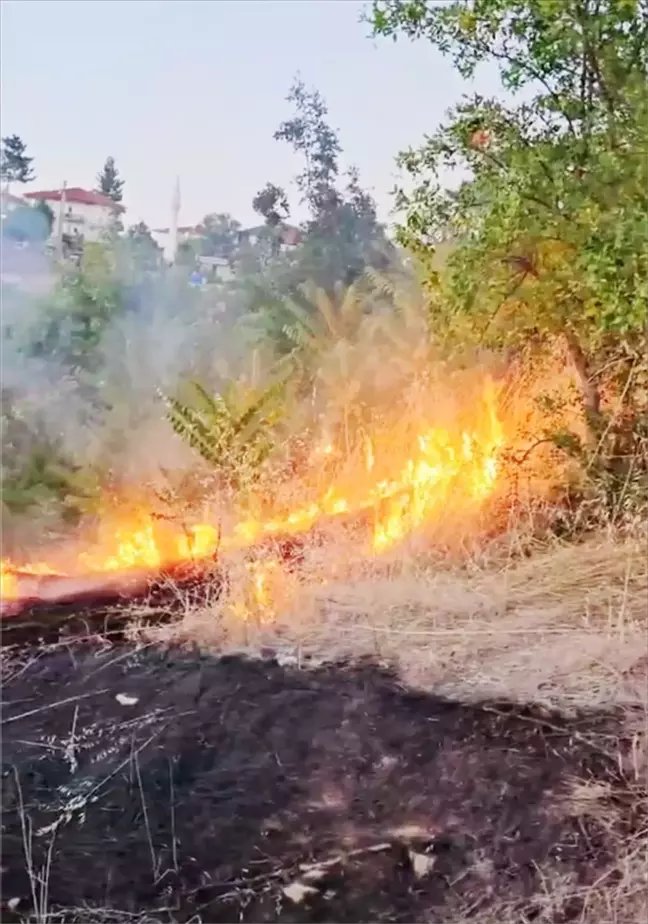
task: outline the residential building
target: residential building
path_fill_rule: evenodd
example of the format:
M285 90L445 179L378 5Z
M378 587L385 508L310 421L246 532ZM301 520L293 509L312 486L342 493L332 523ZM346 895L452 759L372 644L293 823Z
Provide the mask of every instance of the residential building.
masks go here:
M152 235L165 250L172 248L172 237L177 236L177 245L188 241L201 239L205 234L205 229L200 225L192 225L188 226L179 226L175 229L170 227L152 229Z
M301 243L303 236L299 228L283 223L272 229L276 233L281 251L286 252L296 247ZM240 244L245 242L254 245L268 236L269 228L267 224L242 230L239 235Z
M28 192L24 197L31 202L42 201L48 204L54 215L54 222L52 230L52 238L57 239L61 236L65 238L78 239L88 242L97 241L115 222L125 210L123 206L115 202L108 196L78 187L67 187L63 189Z

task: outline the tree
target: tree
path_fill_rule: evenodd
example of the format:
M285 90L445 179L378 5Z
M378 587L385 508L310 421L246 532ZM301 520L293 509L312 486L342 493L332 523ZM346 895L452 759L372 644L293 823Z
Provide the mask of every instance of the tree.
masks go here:
M201 224L203 229L203 255L219 257L229 259L233 257L239 244L241 227L240 223L226 213L211 213L204 217Z
M103 168L101 172L97 174L97 191L109 197L116 203L121 203L123 195L124 182L120 177L113 157L109 156L106 160Z
M268 182L265 187L257 193L253 200L253 209L262 216L269 227L274 228L287 219L290 214L288 200L285 192L282 188Z
M18 182L22 184L30 182L36 178L32 166L33 158L26 155L26 145L19 136L15 134L2 138L0 150L0 178L6 183Z
M124 290L118 275L114 248L102 243L90 243L85 245L82 259L78 266L66 267L54 297L45 305L29 335L27 354L36 357L50 357L88 386L89 394L94 398L101 385L93 379L101 365L102 359L99 347L104 334L124 312Z
M43 216L45 231L46 229L45 239L50 237L53 229L55 218L54 212L47 202L39 200L34 207L35 211Z
M130 256L138 267L143 270L154 270L159 266L162 253L162 249L153 237L151 230L145 222L141 221L129 228L127 233L128 251Z
M91 470L83 470L70 459L60 440L56 443L49 434L42 415L31 411L26 414L17 395L4 386L1 390L1 417L3 438L1 449L1 488L3 512L20 515L34 508L50 508L55 502L64 521L74 522L91 507L98 496L98 484Z
M340 170L339 159L342 148L337 134L328 123L328 109L319 91L307 89L299 78L293 85L287 99L296 107L294 116L281 124L275 135L275 139L287 142L304 158L306 168L297 176L297 184L310 211L310 220L306 223L297 282L311 281L331 294L338 283L349 285L370 265L389 249L383 230L377 221L375 205L371 197L360 188L357 170L348 171L346 189L339 189Z
M507 346L560 336L567 345L580 381L584 407L594 421L601 404L600 373L614 359L635 364L644 327L648 272L648 94L645 77L648 60L648 5L645 0L476 0L472 3L376 0L372 18L375 34L426 39L451 58L462 76L471 78L480 64L491 61L498 67L503 88L514 95L512 103L475 95L465 98L419 149L402 154L399 161L414 183L413 191L398 194L405 218L398 239L424 258L433 253L433 240L442 233L452 238L455 246L447 262L442 300L454 318L466 320L478 342ZM470 178L451 191L440 184L441 171L458 167L468 171ZM514 94L525 89L525 101L517 101Z
M304 199L309 204L314 221L333 210L341 200L335 184L339 171L338 158L342 149L336 133L327 123L328 109L318 90L309 91L301 79L296 79L286 100L293 104L296 111L294 116L280 125L274 136L276 140L281 140L290 144L294 150L305 157L305 169L297 176L297 184Z
M27 205L19 206L10 212L3 224L3 234L10 239L23 242L44 242L50 237L54 221L54 214L46 202L39 202L33 206Z

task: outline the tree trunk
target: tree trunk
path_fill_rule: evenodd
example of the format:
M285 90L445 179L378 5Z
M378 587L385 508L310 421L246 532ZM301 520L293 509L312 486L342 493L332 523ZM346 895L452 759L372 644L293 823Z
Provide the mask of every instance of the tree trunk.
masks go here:
M601 399L598 387L592 376L588 360L575 334L567 330L565 337L570 358L578 377L584 408L590 424L594 422L600 412Z
M598 386L591 374L590 363L574 331L566 331L565 336L569 356L577 376L581 394L586 426L586 445L590 451L597 452L601 430L601 419L600 412L601 398Z

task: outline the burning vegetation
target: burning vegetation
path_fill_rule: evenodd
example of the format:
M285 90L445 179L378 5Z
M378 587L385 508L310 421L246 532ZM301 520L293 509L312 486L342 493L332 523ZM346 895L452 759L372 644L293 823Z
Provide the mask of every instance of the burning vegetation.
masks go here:
M38 596L38 578L43 579L55 594L56 578L69 579L83 580L135 572L153 575L190 563L227 562L229 556L264 547L266 554L247 564L252 599L260 613L273 609L271 586L282 567L281 558L272 554L273 544L289 537L307 537L316 532L333 545L332 529L340 523L352 535L357 554L375 558L391 552L411 538L428 534L445 543L458 542L495 522L499 504L510 489L511 454L520 435L519 409L513 412L510 384L481 369L450 372L444 365L441 372L423 382L414 379L392 400L372 409L354 432L338 428L338 432L353 442L348 453L333 438L334 427L324 427L325 433L313 434L309 454L298 473L279 482L272 457L254 485L229 496L229 508L222 504L211 520L190 519L184 510L157 511L124 497L123 509L116 505L103 510L98 522L80 546L60 544L39 561L2 561L2 599L19 603L21 596Z
M342 146L319 93L296 80L287 99L293 113L274 133L304 164L295 181L307 218L296 230L287 193L270 180L251 203L264 225L246 230L229 214L208 214L166 264L147 226L116 227L55 269L51 296L44 303L3 287L1 654L3 671L2 919L9 921L484 921L646 921L646 520L648 455L645 343L648 189L648 26L645 0L545 3L508 0L445 3L375 0L371 14L375 35L426 38L469 79L488 61L501 72L502 98L465 97L421 145L398 159L408 181L396 197L403 221L391 240L355 170L342 171ZM22 183L32 170L21 138L2 138L2 175ZM118 203L124 184L110 158L98 183ZM440 181L458 168L466 179L448 189Z

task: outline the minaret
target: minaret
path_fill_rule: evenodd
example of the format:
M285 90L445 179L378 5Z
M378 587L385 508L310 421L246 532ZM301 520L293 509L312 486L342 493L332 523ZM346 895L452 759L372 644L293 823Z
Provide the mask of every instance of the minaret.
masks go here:
M178 244L178 219L181 206L180 187L180 181L177 176L171 203L171 218L169 238L169 246L168 259L171 264L175 262Z

